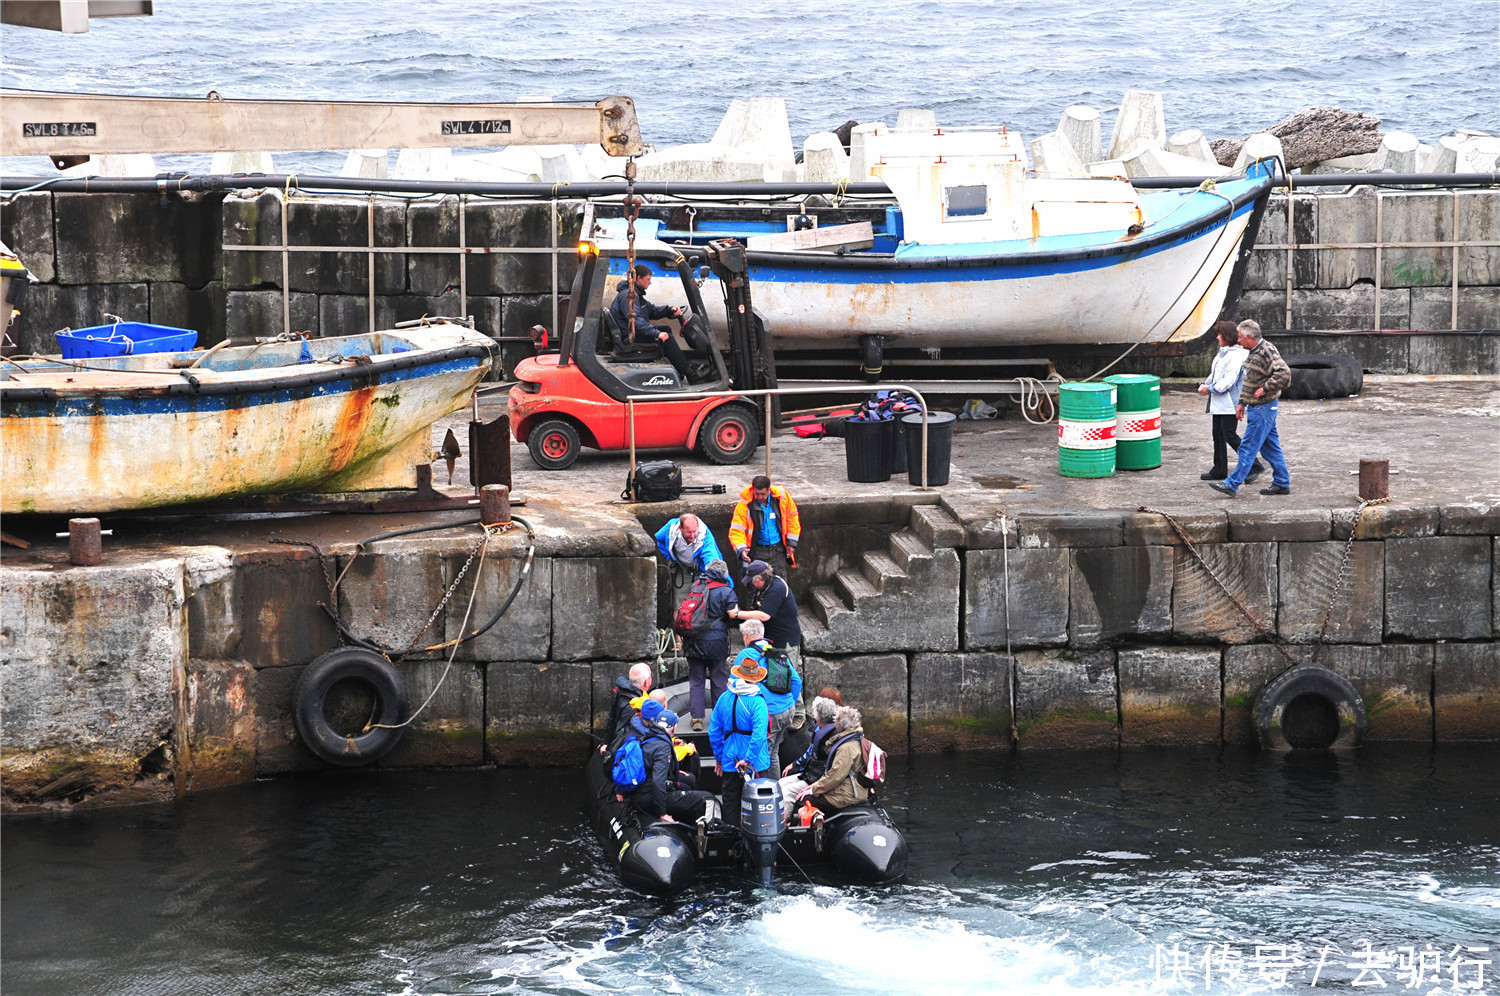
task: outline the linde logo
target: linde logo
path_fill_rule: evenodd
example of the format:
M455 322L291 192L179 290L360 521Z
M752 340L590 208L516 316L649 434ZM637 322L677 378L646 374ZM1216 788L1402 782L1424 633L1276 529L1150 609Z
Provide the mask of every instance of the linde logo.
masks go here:
M671 386L675 383L671 377L664 375L656 375L643 382L642 387Z

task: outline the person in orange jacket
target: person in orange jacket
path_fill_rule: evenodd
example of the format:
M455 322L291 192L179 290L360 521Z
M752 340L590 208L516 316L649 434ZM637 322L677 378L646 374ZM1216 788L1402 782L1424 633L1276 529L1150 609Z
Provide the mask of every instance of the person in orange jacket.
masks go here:
M741 493L733 514L729 531L730 543L743 563L760 560L770 563L777 577L786 578L790 567L796 567L795 552L800 536L800 519L796 503L781 486L773 486L766 475L757 475Z

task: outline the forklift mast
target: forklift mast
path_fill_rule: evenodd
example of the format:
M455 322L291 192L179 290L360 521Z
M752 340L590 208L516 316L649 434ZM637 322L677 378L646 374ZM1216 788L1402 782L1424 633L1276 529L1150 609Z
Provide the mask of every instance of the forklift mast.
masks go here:
M724 298L728 338L730 347L729 368L733 385L740 390L774 389L778 386L773 346L770 333L753 309L745 247L733 239L711 241L706 248L710 269L720 282ZM779 399L772 396L773 417L780 420Z

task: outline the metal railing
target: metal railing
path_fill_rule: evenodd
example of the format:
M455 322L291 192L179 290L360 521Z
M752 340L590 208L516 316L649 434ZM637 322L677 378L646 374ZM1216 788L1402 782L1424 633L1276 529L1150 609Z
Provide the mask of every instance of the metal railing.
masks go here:
M921 455L920 490L928 490L928 433L929 409L926 400L918 390L908 384L894 383L865 383L809 388L781 388L738 391L712 391L663 394L629 395L626 399L627 409L631 498L636 498L634 470L637 464L635 402L658 402L718 398L778 397L792 395L816 395L850 393L867 394L882 390L900 390L916 398L921 407ZM771 477L773 405L765 404L765 475Z

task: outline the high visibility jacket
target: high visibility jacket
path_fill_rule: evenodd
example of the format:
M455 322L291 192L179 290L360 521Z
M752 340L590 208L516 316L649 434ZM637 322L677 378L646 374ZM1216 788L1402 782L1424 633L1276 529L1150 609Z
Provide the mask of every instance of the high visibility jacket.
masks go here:
M740 499L734 510L729 531L730 544L736 552L754 545L754 538L761 527L762 514L753 505L753 487L748 486L740 493ZM795 548L800 538L800 519L796 503L780 486L771 485L769 500L777 503L781 542L786 551L789 565L796 566Z

